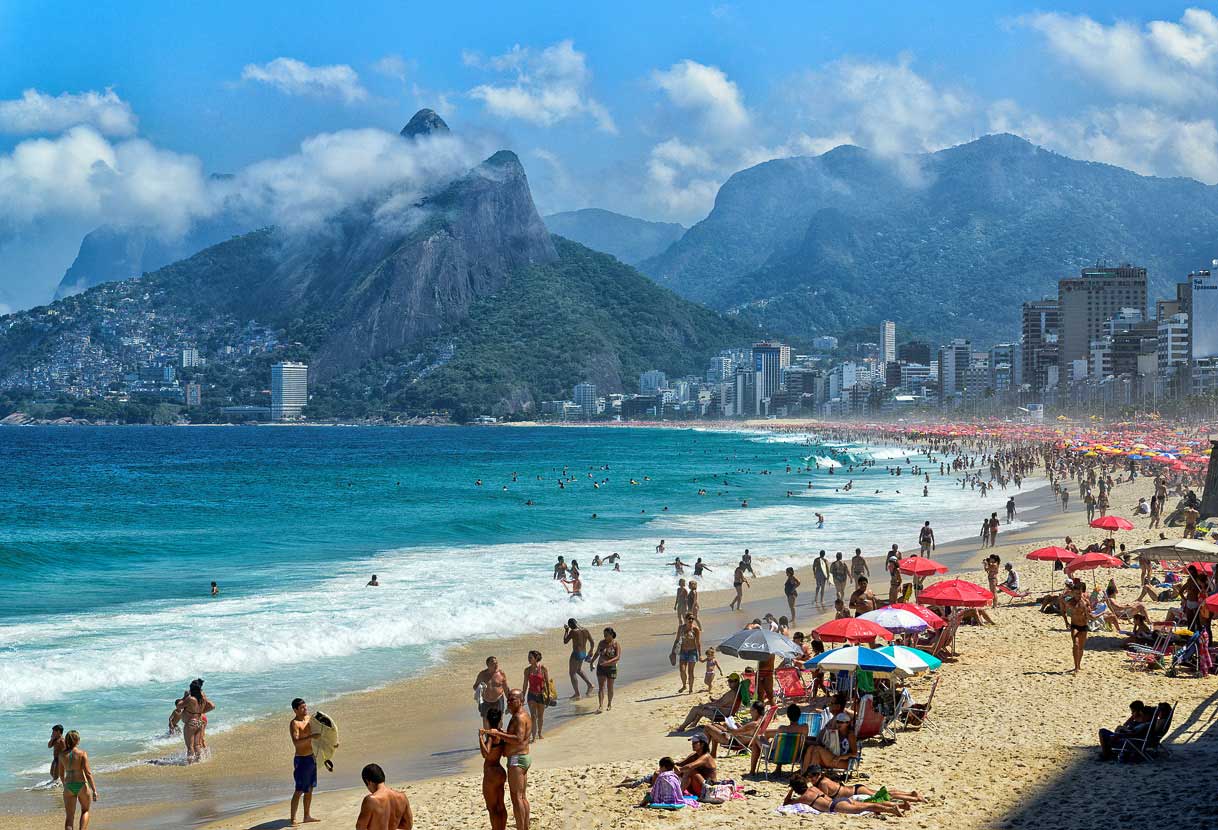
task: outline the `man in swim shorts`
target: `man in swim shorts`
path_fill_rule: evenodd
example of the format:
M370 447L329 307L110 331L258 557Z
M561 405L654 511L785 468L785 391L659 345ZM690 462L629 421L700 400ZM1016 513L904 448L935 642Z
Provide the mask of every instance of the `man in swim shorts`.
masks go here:
M564 628L563 642L571 644L571 653L569 657L569 674L574 693L571 699L576 700L580 699L581 695L579 690L578 679L582 679L586 686L585 694L590 695L593 685L590 679L584 674L583 663L588 659L593 643L592 635L573 618L569 618Z
M385 785L386 776L382 768L375 763L364 766L361 777L370 794L363 798L355 830L413 830L413 817L411 807L405 794Z
M491 708L498 708L501 712L505 711L504 699L506 694L507 686L506 677L500 668L496 658L492 656L486 659L486 668L477 675L473 687L475 691L479 693L479 713L483 723L483 727L487 727L486 712Z
M298 824L296 818L298 806L302 796L304 801L304 822L308 824L319 820L312 817L310 811L313 791L317 784L317 768L312 745L311 718L304 700L296 697L291 704L294 716L289 725L290 736L294 746L293 770L294 788L290 809L290 820L293 827Z

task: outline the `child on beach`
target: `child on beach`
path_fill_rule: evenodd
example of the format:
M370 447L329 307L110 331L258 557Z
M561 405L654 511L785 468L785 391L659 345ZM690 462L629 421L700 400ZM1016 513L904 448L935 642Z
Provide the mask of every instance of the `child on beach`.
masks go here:
M705 663L705 674L704 678L706 686L708 692L711 692L716 671L722 674L721 666L717 661L715 655L715 649L711 647L706 650L705 658L700 662Z

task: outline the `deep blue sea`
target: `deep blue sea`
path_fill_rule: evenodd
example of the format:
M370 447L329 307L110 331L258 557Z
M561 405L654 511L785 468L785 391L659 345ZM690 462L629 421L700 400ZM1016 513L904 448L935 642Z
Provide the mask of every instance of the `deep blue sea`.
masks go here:
M46 778L46 736L53 722L80 730L99 771L178 750L164 735L173 700L198 675L217 706L208 733L281 709L295 695L314 700L375 686L423 670L459 641L561 626L573 607L550 573L557 555L581 561L585 595L579 614L597 616L672 592L676 580L663 561L703 557L715 568L704 588L726 587L742 549L751 547L759 574L808 564L819 548L880 554L893 541L910 544L922 519L933 519L940 541L974 535L982 512L1002 508L999 497L982 502L947 477L932 476L928 500L911 476L889 477L883 465L902 463L903 449L823 446L808 436L666 429L494 428L144 428L0 427L0 790L34 786ZM826 465L877 457L879 469L828 472ZM589 566L594 555L622 553L622 573ZM815 529L814 510L826 514L826 528ZM857 487L850 493L834 492L853 476ZM801 474L798 469L816 458L822 468ZM654 552L660 538L668 540L665 558ZM210 581L220 584L220 597L209 596ZM373 572L383 587L364 587Z

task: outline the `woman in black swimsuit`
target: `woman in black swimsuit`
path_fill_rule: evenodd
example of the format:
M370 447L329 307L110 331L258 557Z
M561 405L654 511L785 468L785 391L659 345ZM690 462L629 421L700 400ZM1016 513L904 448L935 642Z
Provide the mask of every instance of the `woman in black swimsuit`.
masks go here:
M896 802L870 802L864 803L853 801L850 795L833 797L811 785L803 778L796 776L790 780L790 789L784 799L783 805L799 803L806 804L822 812L834 812L846 814L876 813L899 816L904 814L906 807Z
M790 621L796 620L795 604L796 605L797 590L801 583L795 575L794 569L788 566L785 571L786 575L786 580L784 584L784 590L790 611Z
M594 658L598 683L598 706L597 713L612 709L614 684L618 671L618 664L622 655L622 648L616 639L616 631L610 627L606 627L603 632L605 638L598 643ZM605 705L606 693L608 698L608 706Z

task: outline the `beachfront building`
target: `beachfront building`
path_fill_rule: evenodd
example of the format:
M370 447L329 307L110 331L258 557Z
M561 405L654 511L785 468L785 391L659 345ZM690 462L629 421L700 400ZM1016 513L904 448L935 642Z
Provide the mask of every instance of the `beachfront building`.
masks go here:
M764 341L753 345L754 370L756 374L754 386L755 403L754 410L755 414L767 414L767 401L780 391L783 371L791 364L791 346L775 342Z
M1079 276L1059 280L1059 350L1058 359L1063 371L1075 368L1077 361L1090 361L1091 342L1105 336L1104 324L1128 307L1144 313L1148 303L1147 270L1142 267L1125 264L1117 267L1097 266L1082 269Z
M897 346L896 355L898 361L904 361L913 364L930 365L932 361L932 349L929 343L921 341L912 341Z
M1058 368L1059 310L1057 299L1047 298L1023 303L1021 314L1022 382L1030 385L1035 390L1040 391L1057 384L1050 382L1050 373L1056 378Z
M1196 360L1218 357L1218 275L1207 270L1191 273L1188 280L1190 333L1191 359Z
M574 402L579 408L581 417L591 419L602 413L601 401L597 393L597 388L594 384L586 383L575 384L573 391Z
M897 360L896 347L896 326L894 321L889 320L881 321L880 330L880 353L879 358L881 362L885 363Z
M971 362L971 343L966 339L957 338L939 348L939 361L938 359L940 403L945 402L963 392L968 368Z
M301 418L303 409L308 403L308 365L296 362L281 362L273 365L271 369L271 419L278 422L297 420Z
M640 374L639 381L639 393L642 395L653 395L659 390L667 387L668 383L666 374L662 371L653 369Z
M1189 329L1189 315L1182 313L1174 313L1169 316L1159 318L1157 322L1157 361L1159 374L1164 377L1172 376L1178 367L1187 363L1190 358Z

